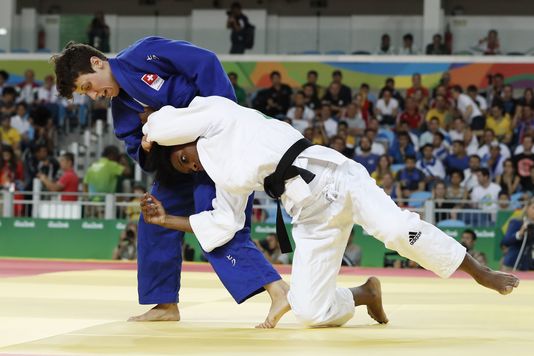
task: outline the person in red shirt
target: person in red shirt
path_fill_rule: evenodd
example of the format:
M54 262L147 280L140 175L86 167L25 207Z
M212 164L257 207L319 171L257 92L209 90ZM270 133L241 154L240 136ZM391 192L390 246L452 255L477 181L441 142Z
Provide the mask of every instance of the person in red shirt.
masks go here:
M406 92L406 96L407 98L412 97L417 89L421 89L423 96L423 97L428 98L429 96L429 91L426 87L422 86L421 79L421 74L415 72L412 76L412 87L408 88Z
M422 118L419 112L418 107L416 101L411 97L407 97L405 111L400 115L398 125L403 122L407 123L411 130L416 130L421 126L422 122Z
M57 192L60 191L66 193L73 193L78 192L79 179L74 170L74 155L71 153L64 153L61 157L59 163L62 174L58 181L55 182L49 179L47 175L40 173L37 176L48 190ZM77 201L78 197L72 194L66 195L61 195L61 201Z

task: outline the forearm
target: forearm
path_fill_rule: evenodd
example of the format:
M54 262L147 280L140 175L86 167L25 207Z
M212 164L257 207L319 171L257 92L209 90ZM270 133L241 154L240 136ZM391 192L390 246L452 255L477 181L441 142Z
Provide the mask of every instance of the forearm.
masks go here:
M164 221L160 226L170 229L177 230L185 232L193 232L192 228L190 224L189 217L166 215Z

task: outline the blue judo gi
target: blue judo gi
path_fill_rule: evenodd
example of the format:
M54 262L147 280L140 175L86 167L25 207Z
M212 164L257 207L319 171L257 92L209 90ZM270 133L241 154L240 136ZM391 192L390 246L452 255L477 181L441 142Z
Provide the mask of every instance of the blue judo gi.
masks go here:
M149 37L140 40L109 60L112 73L121 88L119 95L113 99L111 105L116 136L125 143L129 155L146 170L145 154L141 147L142 127L138 114L144 111L143 106L159 109L163 106L186 107L195 96L220 95L236 101L232 86L215 54L186 42L156 37ZM141 216L138 231L138 291L140 304L178 303L182 257L183 232L166 229L156 225L146 224ZM262 286L282 278L250 239L252 203L252 195L247 206L245 227L228 243L205 255L224 285L236 301L240 303L263 290ZM194 175L181 175L173 187L165 187L155 181L151 193L160 200L169 214L187 216L193 213L212 209L211 203L215 196L215 185L205 173Z

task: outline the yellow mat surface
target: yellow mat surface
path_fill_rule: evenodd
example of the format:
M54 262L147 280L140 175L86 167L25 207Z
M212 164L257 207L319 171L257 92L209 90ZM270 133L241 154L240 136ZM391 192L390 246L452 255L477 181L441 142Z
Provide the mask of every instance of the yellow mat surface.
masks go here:
M125 321L129 316L144 312L148 307L137 305L136 276L134 271L98 270L94 271L61 272L33 276L0 278L0 355L185 355L189 354L218 355L411 355L472 355L527 356L534 355L534 280L523 280L520 286L512 295L502 296L481 287L467 279L381 277L384 303L391 324L379 326L369 318L364 308L358 308L354 318L343 328L317 329L303 329L289 312L275 330L259 330L252 327L263 320L269 306L268 296L264 293L240 305L236 305L213 273L183 272L180 309L182 322L133 323ZM339 276L339 284L350 287L360 284L366 279L358 276Z

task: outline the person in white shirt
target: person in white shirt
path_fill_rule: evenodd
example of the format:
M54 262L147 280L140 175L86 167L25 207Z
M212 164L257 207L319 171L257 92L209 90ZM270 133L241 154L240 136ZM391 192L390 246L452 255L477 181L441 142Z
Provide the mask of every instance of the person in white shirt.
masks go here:
M416 168L420 169L425 175L425 180L428 186L432 187L436 181L445 179L445 169L440 159L434 157L433 152L433 147L431 144L427 144L421 148L422 157L418 160L416 164Z
M293 237L296 246L293 260L291 284L287 297L288 303L273 320L266 320L264 327L273 327L290 306L299 321L309 326L341 326L353 317L355 306L366 305L370 316L380 323L388 323L381 301L380 281L372 276L364 285L352 289L336 286L336 279L350 232L354 224L359 224L368 232L402 255L445 278L458 269L470 273L477 282L502 294L509 294L520 282L515 276L485 269L474 260L458 242L432 225L421 220L418 214L400 209L369 175L364 167L336 151L323 146L308 144L301 134L285 122L269 119L257 111L243 107L224 97L195 97L187 109L167 106L150 115L143 129L143 146L155 151L163 145L172 147L162 149L163 154L146 158L161 167L155 167L158 174L174 169L184 173L205 171L215 183L216 197L212 203L214 209L186 217L166 215L163 205L150 195L145 196L141 204L146 221L179 230L194 232L204 250L210 251L232 239L235 232L242 228L245 219L244 210L249 195L254 191L265 191L272 196L279 197L286 210L293 219Z
M393 46L391 44L391 39L389 35L387 34L383 34L381 38L381 42L379 47L375 50L375 54L378 55L393 55L395 54L395 50Z
M329 138L337 134L338 128L338 122L333 118L331 106L329 103L324 103L321 105L319 117L317 124L323 125L327 136Z
M476 203L478 208L487 213L490 213L491 221L495 221L495 216L498 209L498 203L497 205L498 198L501 188L498 184L491 182L489 169L485 168L480 168L477 173L479 185L472 190L471 195L471 200Z
M403 45L400 49L398 54L401 55L416 55L420 53L416 46L414 45L413 40L413 35L410 33L403 35Z
M483 143L477 151L477 155L482 158L490 153L490 149L492 144L496 142L500 145L500 152L504 159L510 158L511 156L510 150L506 144L497 141L493 130L488 128L484 130Z
M481 113L485 114L487 112L488 108L487 100L482 96L478 94L478 88L474 85L469 85L467 89L467 94L473 101L477 106L481 112Z
M458 110L462 115L464 119L470 126L473 130L478 132L484 129L485 125L485 118L482 114L478 106L468 95L464 94L462 88L458 85L454 85L451 91L452 96L456 102L456 106Z
M391 126L395 125L399 107L399 103L396 99L392 97L392 90L386 87L383 91L383 97L377 101L375 109L375 113L381 125L387 125Z
M29 132L32 128L29 119L29 115L26 103L18 103L16 107L16 115L11 117L11 126L17 130L22 136L27 138Z
M479 185L477 176L476 172L480 169L481 165L481 159L478 155L474 154L469 156L469 168L465 169L463 173L464 173L464 179L460 185L465 188L469 191L471 191Z

